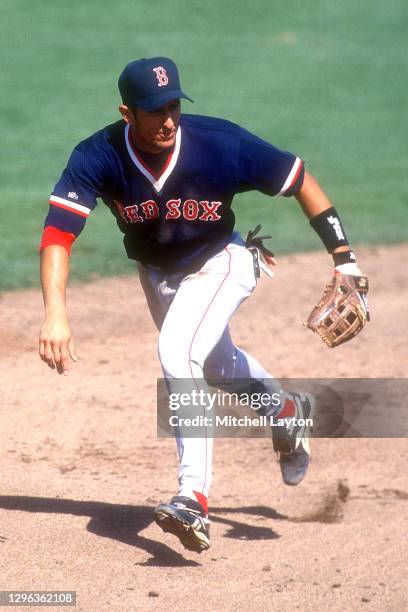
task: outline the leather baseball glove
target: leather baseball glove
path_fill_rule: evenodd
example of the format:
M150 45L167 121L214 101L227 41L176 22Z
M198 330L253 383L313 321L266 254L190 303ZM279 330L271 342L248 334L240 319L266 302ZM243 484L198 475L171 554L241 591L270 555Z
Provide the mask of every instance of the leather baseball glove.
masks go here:
M309 328L320 336L331 349L350 340L360 332L370 318L367 299L368 285L368 280L366 276L358 276L335 272L331 282L327 286L319 303L314 307L305 324Z

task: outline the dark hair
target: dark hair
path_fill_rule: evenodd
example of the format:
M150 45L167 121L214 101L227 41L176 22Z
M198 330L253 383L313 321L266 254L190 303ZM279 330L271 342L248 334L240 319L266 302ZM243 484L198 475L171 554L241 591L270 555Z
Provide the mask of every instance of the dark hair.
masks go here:
M138 108L138 107L132 104L127 104L128 108L132 113L135 117L136 116Z

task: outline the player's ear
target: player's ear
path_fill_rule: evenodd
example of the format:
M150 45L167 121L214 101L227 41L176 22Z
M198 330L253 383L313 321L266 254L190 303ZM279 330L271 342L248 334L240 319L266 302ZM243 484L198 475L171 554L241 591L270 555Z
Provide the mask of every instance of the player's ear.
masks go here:
M119 111L123 118L126 123L130 123L134 120L133 115L129 107L123 104L119 104Z

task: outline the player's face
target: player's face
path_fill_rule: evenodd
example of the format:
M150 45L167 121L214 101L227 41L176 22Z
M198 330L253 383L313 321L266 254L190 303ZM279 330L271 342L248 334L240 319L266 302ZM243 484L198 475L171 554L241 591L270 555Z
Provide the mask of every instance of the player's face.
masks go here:
M165 149L173 146L176 138L176 134L180 119L180 100L176 99L154 111L149 112L139 108L128 110L128 114L125 118L131 126L132 132L136 146L151 153L158 153Z

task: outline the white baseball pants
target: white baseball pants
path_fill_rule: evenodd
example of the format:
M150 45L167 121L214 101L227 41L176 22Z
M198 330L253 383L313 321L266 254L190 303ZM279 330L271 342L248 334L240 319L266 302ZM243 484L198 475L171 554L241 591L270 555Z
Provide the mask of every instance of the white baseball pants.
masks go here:
M232 242L223 250L208 260L198 272L191 274L165 274L156 268L139 264L140 280L154 321L160 332L158 351L163 373L170 390L177 388L177 379L200 379L200 388L203 388L204 379L222 379L228 381L232 379L270 379L273 386L271 375L262 368L256 360L233 344L228 327L230 319L244 300L249 297L256 286L253 257L252 253L245 248L239 234L235 233ZM212 473L212 459L213 437L206 429L204 438L184 438L176 435L179 458L179 494L196 499L193 491L208 497ZM264 390L270 393L270 388Z

